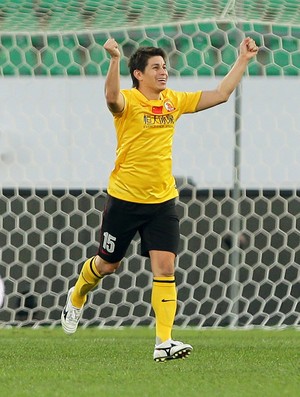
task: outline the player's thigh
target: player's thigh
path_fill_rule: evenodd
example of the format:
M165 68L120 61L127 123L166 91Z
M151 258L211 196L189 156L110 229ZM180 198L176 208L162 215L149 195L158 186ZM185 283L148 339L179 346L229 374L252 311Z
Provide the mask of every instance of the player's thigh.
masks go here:
M105 261L111 263L115 263L121 261L125 254L133 238L137 231L138 227L135 219L132 215L132 208L131 203L108 196L103 214L100 232L100 242L98 251L98 255Z
M142 227L140 231L141 237L141 253L145 256L149 256L149 251L154 250L170 252L177 256L180 238L179 223L179 219L175 205L175 200L171 200L161 204L159 210L153 216L149 222Z

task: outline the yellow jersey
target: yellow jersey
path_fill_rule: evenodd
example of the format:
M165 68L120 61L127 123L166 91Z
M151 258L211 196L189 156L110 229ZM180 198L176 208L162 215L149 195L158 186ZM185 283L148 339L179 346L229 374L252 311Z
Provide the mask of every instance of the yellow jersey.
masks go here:
M127 201L138 203L147 203L151 204L163 202L179 196L172 172L172 145L176 122L181 115L187 113L194 113L202 92L179 92L169 89L162 90L159 100L148 100L136 87L128 90L120 90L125 99L125 106L122 112L113 114L117 138L117 145L115 166L109 178L108 193L112 196Z

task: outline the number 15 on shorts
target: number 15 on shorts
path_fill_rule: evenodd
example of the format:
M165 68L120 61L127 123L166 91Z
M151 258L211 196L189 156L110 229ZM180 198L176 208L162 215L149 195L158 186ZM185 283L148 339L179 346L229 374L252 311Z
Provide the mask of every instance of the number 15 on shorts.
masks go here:
M113 236L107 232L104 232L103 236L103 242L102 247L103 245L103 249L109 253L113 253L115 249L115 245L116 237Z

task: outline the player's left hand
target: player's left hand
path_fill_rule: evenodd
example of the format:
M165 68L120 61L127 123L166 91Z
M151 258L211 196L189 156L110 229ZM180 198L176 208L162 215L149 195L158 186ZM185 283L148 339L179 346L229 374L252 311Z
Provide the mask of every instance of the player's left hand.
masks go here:
M245 56L248 60L252 58L257 54L259 49L255 42L252 38L248 37L246 37L242 42L240 45L240 55Z

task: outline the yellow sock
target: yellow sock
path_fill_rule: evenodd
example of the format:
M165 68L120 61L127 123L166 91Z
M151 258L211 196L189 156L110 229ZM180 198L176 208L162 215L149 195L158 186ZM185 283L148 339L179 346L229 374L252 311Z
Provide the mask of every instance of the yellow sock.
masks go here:
M86 301L88 292L92 290L99 282L103 277L99 273L95 265L95 257L92 257L85 262L83 266L78 279L75 285L74 290L71 296L71 301L73 306L80 308L83 306Z
M155 313L156 321L156 343L158 344L163 342L171 338L171 334L176 312L177 304L177 294L175 281L175 277L174 276L170 277L154 277L153 281L152 296L151 302L153 309Z

